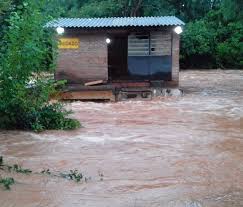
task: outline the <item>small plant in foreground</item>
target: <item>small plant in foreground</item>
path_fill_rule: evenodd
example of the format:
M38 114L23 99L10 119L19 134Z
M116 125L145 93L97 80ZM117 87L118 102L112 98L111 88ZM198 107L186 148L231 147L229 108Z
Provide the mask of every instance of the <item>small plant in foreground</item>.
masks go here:
M29 169L25 169L20 166L16 164L14 164L12 168L13 170L14 171L18 173L29 174L33 172Z
M33 172L29 169L25 169L20 166L21 165L15 164L11 166L11 165L4 164L4 161L2 156L0 156L0 167L1 167L0 169L3 170L7 169L9 173L10 172L13 172L25 174L29 174Z
M4 157L0 156L0 166L4 165L3 164L3 158Z
M3 185L6 190L10 190L12 188L10 186L14 184L15 182L16 181L12 178L0 178L0 185Z
M50 169L45 169L41 171L41 174L51 175Z
M5 164L2 156L0 156L0 170L7 172L11 172L20 173L28 175L32 173L33 174L40 174L55 177L59 177L77 182L85 181L83 182L87 183L90 179L91 181L91 177L85 177L82 173L77 170L70 170L69 173L65 173L59 172L53 173L49 170L51 169L44 169L40 172L32 172L32 170L23 168L19 165L16 164L12 165ZM2 185L6 188L4 189L10 190L10 186L14 184L15 182L16 181L12 178L7 178L1 179L1 176L0 178L0 185ZM104 177L103 173L99 172L100 180L103 181L103 177Z
M103 173L99 171L98 173L100 178L100 181L103 181L104 179L104 174Z
M63 105L59 103L54 103L56 104L47 105L42 108L38 111L34 111L33 113L29 114L29 119L28 117L29 123L31 123L29 127L30 128L35 131L38 132L45 130L51 129L56 130L60 129L63 130L70 130L80 128L80 122L74 119L67 118L71 113L71 112L64 109Z
M70 173L60 173L60 176L67 179L73 180L77 182L80 182L83 178L83 177L82 173L79 173L78 170L70 170Z

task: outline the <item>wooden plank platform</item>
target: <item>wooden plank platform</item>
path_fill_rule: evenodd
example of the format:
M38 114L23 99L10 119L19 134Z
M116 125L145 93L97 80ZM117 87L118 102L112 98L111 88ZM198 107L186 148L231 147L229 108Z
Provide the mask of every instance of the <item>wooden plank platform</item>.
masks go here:
M153 88L158 89L166 88L165 86L170 84L171 89L176 86L176 82L160 81L153 81L149 82L145 81L141 82L131 81L118 81L116 82L112 82L104 84L97 85L87 86L80 84L72 84L66 85L62 92L61 92L56 95L51 99L62 100L81 100L85 101L86 100L93 101L103 100L116 101L132 99L136 99L151 100L153 96L152 90Z
M59 97L63 100L107 100L114 101L116 100L115 95L114 95L112 90L106 90L102 91L98 90L100 91L74 91L62 92Z

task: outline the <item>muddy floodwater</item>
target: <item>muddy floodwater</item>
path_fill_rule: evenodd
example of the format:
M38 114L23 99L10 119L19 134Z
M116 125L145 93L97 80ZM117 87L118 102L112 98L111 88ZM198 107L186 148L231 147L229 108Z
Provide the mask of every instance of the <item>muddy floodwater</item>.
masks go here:
M168 207L243 207L243 71L215 71L189 71L181 72L181 87L186 92L184 97L171 97L161 98L151 101L135 101L111 103L74 102L66 106L74 111L73 116L82 122L83 128L71 132L51 131L38 134L29 132L11 131L0 131L0 155L4 156L6 162L10 164L17 163L36 172L49 168L52 172L66 172L76 168L88 178L87 182L77 183L61 178L36 174L31 175L9 174L0 171L0 175L14 177L16 182L11 191L6 191L0 187L0 207Z

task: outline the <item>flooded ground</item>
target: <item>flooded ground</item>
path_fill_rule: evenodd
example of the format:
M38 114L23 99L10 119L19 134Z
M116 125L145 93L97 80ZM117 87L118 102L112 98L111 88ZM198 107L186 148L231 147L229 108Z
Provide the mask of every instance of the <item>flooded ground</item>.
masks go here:
M11 191L5 191L0 187L0 207L121 207L157 207L161 206L178 207L243 207L243 71L187 71L181 73L181 86L185 91L185 96L178 98L163 98L151 101L140 101L112 103L87 103L75 102L68 106L75 112L73 116L80 120L84 127L78 130L70 132L55 131L38 134L27 132L0 132L0 155L4 156L6 161L11 164L18 163L37 172L48 168L57 172L63 172L73 169L77 169L91 179L86 183L77 183L60 178L37 175L22 175L10 174L18 181ZM100 178L99 173L104 175L103 182Z

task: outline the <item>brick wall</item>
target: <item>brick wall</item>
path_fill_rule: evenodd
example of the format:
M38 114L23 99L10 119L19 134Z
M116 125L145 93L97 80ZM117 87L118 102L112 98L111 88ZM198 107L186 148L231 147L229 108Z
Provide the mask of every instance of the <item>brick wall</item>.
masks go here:
M173 81L178 84L179 82L179 63L180 47L180 36L174 32L172 32L172 81Z
M66 79L70 83L82 83L95 80L108 80L108 70L107 45L105 41L106 38L104 34L80 34L77 32L72 33L70 32L63 37L65 38L79 38L80 42L80 49L59 49L59 53L58 55L57 62L56 79L60 80L61 79Z

